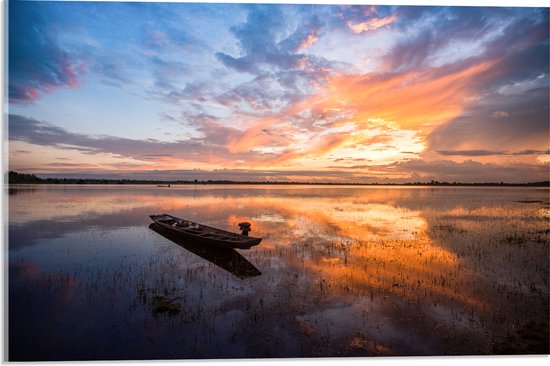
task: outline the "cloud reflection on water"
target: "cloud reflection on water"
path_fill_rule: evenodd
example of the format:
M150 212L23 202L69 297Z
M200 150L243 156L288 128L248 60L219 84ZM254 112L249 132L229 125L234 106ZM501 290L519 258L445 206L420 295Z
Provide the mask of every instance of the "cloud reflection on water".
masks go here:
M74 286L92 280L111 287L109 278L120 277L116 286L130 285L121 292L105 292L107 297L123 296L132 305L145 288L185 299L189 314L181 315L183 321L197 325L187 330L200 338L210 357L230 354L235 356L366 355L410 355L487 353L495 337L502 336L514 323L536 318L548 303L548 257L545 244L548 240L547 219L538 213L546 203L545 190L513 190L326 187L282 187L188 186L165 189L148 186L117 187L103 186L48 186L10 197L10 261L19 260L34 263L44 271L83 271ZM241 253L262 272L262 276L244 280L232 279L214 266L144 232L150 222L148 214L165 212L236 232L238 221L252 222L252 233L264 239L259 246ZM247 329L257 327L238 341L240 347L227 351L232 343L231 329ZM219 329L216 334L217 350L208 332L216 318ZM135 332L140 323L135 319L128 326L128 333ZM200 326L190 314L197 311L204 324ZM150 319L148 313L138 312L143 319ZM125 314L122 306L112 311ZM280 347L273 351L273 342L279 342ZM522 200L541 201L526 205ZM97 279L88 273L103 273Z

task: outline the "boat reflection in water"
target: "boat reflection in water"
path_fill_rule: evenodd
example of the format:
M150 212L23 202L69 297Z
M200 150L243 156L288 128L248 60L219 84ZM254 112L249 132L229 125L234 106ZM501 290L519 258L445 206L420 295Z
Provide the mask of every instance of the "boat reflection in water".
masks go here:
M242 279L261 275L261 272L245 258L234 249L227 248L216 248L203 245L194 242L188 239L184 239L172 232L155 223L151 223L149 228L169 240L186 249L196 255L208 261L225 270Z

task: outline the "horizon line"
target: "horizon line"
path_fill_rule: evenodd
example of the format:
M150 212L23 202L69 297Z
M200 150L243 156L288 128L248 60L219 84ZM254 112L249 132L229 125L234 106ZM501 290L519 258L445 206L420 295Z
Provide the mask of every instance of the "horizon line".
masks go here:
M427 182L415 181L403 182L399 183L395 182L350 182L324 181L238 181L222 179L192 180L173 180L151 179L113 178L67 178L61 177L51 178L43 178L31 173L20 173L13 171L9 171L7 181L8 185L17 184L58 184L62 183L69 184L147 184L173 184L178 185L201 184L207 184L220 185L224 184L273 185L351 185L355 186L364 185L371 185L380 186L389 185L394 186L398 185L455 186L546 186L550 187L550 180L541 181L519 182L460 182L454 181L454 182L431 180ZM22 182L10 182L10 175L22 177ZM32 181L34 176L38 181Z

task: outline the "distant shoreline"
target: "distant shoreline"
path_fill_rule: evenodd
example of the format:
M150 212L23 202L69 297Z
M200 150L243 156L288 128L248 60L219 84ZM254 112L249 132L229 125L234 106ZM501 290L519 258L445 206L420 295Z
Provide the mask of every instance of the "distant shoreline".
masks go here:
M453 186L460 187L469 186L492 187L550 187L550 181L519 183L496 182L478 183L442 182L437 181L423 182L391 183L362 183L340 182L289 182L267 181L241 181L219 180L196 180L190 181L178 180L174 181L156 180L113 179L87 178L40 178L33 174L18 173L10 171L8 179L8 185L27 184L84 184L97 185L101 184L106 185L161 185L167 188L168 185L307 185L316 186L321 185L344 186Z

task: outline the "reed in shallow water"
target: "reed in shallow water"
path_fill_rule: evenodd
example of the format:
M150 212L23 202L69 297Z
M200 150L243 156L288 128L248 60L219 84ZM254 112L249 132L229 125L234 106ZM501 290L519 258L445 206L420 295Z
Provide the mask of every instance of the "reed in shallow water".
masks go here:
M262 187L225 190L204 188L197 190L174 187L169 191L143 187L92 189L81 187L68 192L57 189L37 189L10 199L9 253L10 353L15 359L49 360L336 356L543 353L548 333L548 300L549 279L547 190L536 189L423 189ZM183 247L149 229L149 213L165 211L232 231L240 221L250 221L262 244L239 254L262 274L244 277ZM41 207L44 202L53 202L52 207Z

